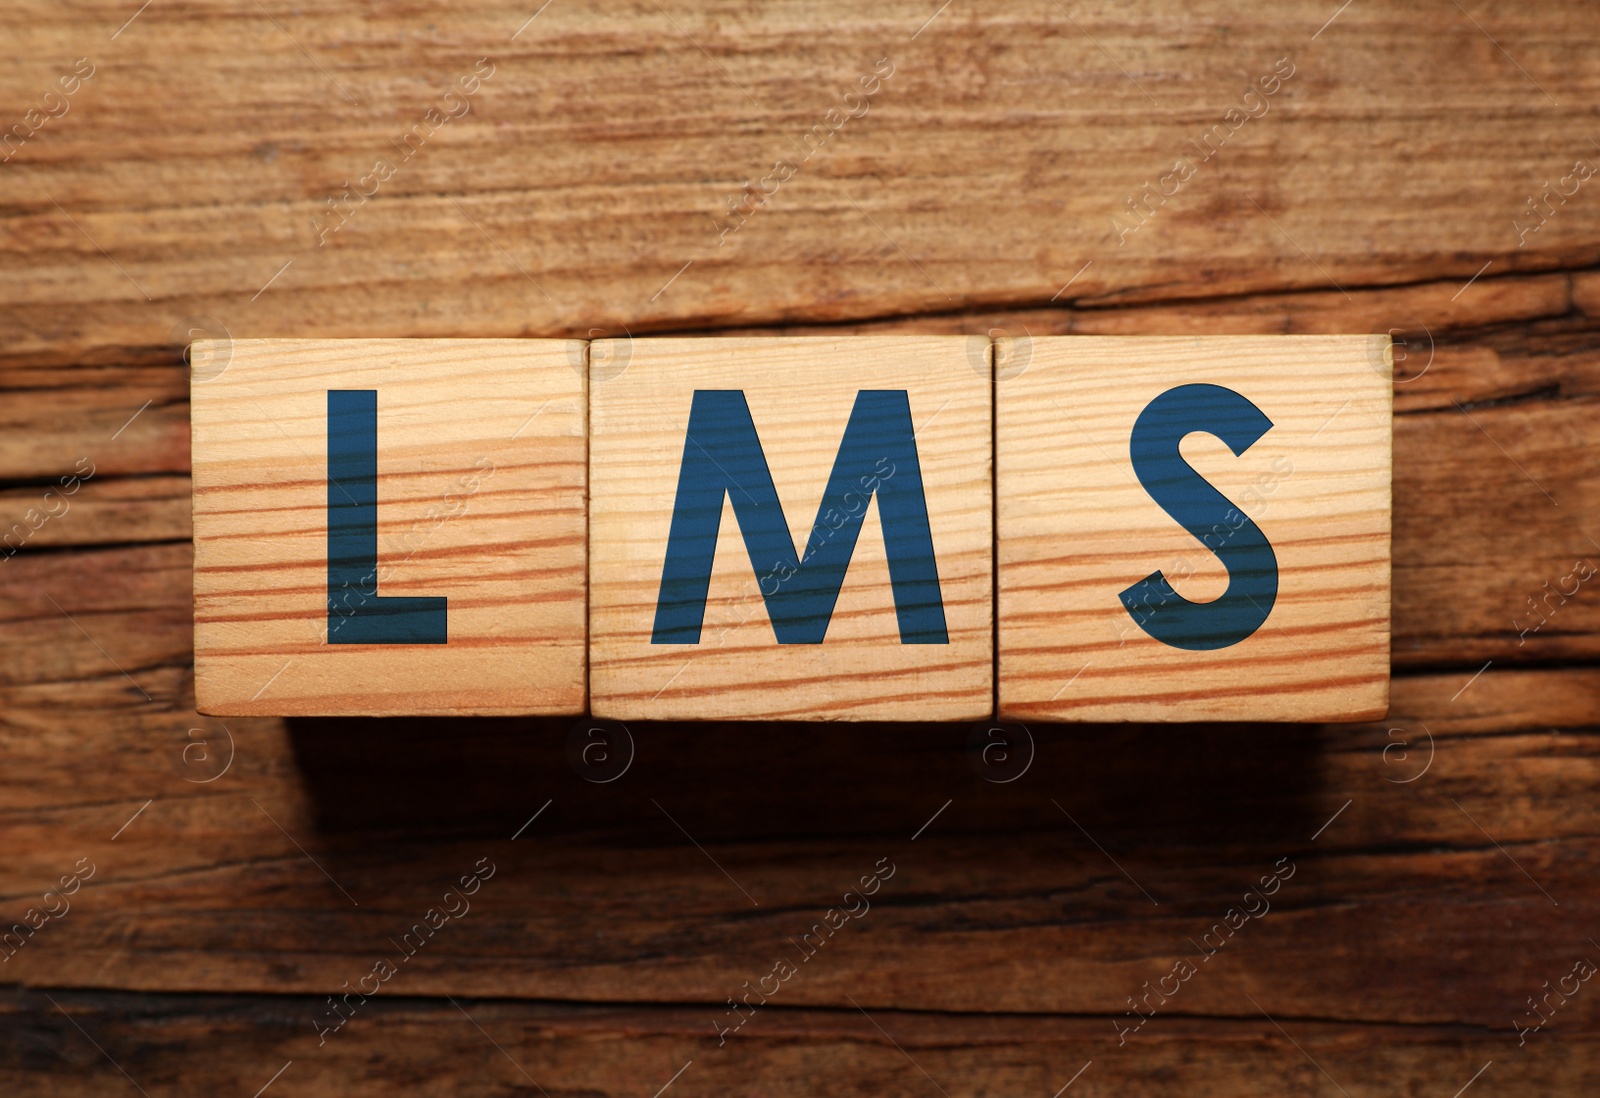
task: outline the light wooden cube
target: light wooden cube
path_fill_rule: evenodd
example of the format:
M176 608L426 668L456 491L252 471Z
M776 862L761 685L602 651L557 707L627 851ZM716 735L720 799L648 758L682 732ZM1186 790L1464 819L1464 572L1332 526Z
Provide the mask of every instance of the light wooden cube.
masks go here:
M1391 347L1386 336L1169 338L1067 337L1034 340L1026 372L997 384L997 439L1000 711L1004 718L1073 721L1334 721L1380 719L1387 711L1390 631ZM1192 534L1152 496L1151 487L1196 529Z
M586 635L586 345L571 340L238 340L222 375L192 382L196 695L200 712L217 715L576 714L585 709Z
M596 716L625 719L706 718L962 720L989 716L993 705L991 388L988 341L954 337L649 339L591 348L595 362L628 364L591 378L590 624L591 708ZM673 513L681 490L685 501L677 527Z

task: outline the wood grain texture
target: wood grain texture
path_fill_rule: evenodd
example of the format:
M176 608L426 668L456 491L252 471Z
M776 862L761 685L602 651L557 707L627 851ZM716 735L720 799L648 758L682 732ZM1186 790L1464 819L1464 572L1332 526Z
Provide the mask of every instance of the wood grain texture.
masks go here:
M836 1007L847 993L869 1009L1095 1014L1108 1033L1142 983L1165 972L1283 857L1299 869L1181 998L1184 1012L1237 1018L1242 995L1278 986L1296 1015L1382 1026L1450 1023L1507 1032L1512 1010L1554 970L1567 971L1600 898L1593 883L1596 675L1592 670L1504 671L1492 669L1463 691L1472 671L1397 678L1392 718L1375 726L1308 726L1289 739L1275 726L1089 726L1037 730L1037 759L1022 780L998 785L975 773L963 725L769 726L701 722L636 729L633 765L620 780L597 785L567 762L568 721L205 720L123 703L101 689L76 703L100 725L105 759L83 766L85 732L49 728L60 699L9 693L8 858L0 911L14 920L82 856L98 869L67 912L5 963L6 978L33 986L326 994L362 974L482 856L498 871L384 993L715 1005L765 973L885 856L897 871L774 1004ZM193 728L236 761L226 775L182 752ZM1450 995L1417 996L1416 986L1450 986Z
M193 398L196 688L201 712L224 716L262 714L581 713L585 690L586 522L585 346L573 341L273 341L234 342L208 371L196 366ZM355 565L380 598L430 596L447 599L448 643L335 643L334 631L355 625L354 613L330 610L330 398L333 389L376 393L376 560Z
M406 7L378 14L346 0L295 13L201 5L146 12L113 40L128 14L100 7L71 19L43 0L14 5L15 61L0 78L12 126L84 55L96 68L61 116L16 150L0 180L8 255L0 280L0 342L10 352L67 361L98 348L161 345L186 318L212 317L238 336L583 335L593 326L644 331L872 317L1047 302L1092 259L1059 300L1147 300L1449 279L1579 266L1600 260L1600 203L1568 198L1537 232L1520 236L1514 218L1592 149L1582 137L1600 86L1596 28L1581 0L1505 12L1430 3L1332 14L1324 0L1175 11L1158 2L1085 14L1042 2L989 8L900 0L866 9L843 2L715 0L640 9L622 0L549 7L530 25L527 5L503 0L448 15ZM1187 155L1198 172L1122 242L1112 220ZM830 128L828 118L882 57L895 67L862 115ZM1194 145L1243 107L1255 114L1204 163ZM1242 98L1285 57L1295 71L1260 109ZM406 158L404 135L463 102L470 105ZM366 201L339 201L368 175L381 157L396 169ZM473 96L443 99L484 57L495 69ZM799 169L772 195L774 164L786 157ZM329 200L353 212L327 236Z
M1596 679L1588 667L1537 669L1600 633L1591 599L1575 598L1552 628L1519 639L1493 623L1516 602L1477 578L1498 570L1506 592L1582 541L1567 512L1586 508L1592 488L1570 456L1532 459L1531 471L1569 507L1522 507L1538 490L1451 403L1396 419L1405 507L1517 513L1527 531L1473 515L1456 539L1438 539L1423 520L1396 530L1397 597L1411 599L1404 650L1412 666L1476 645L1480 663L1397 677L1389 722L1297 734L1238 726L1059 730L1022 782L996 787L972 773L961 726L667 726L637 731L638 758L623 781L593 786L567 766L565 723L217 720L194 716L189 667L189 546L113 546L70 553L23 551L1 564L7 857L3 914L14 919L80 855L100 867L66 919L53 922L4 966L6 978L30 985L267 992L287 1047L250 1090L316 1038L309 1020L276 997L300 989L313 1005L371 967L375 949L485 852L502 870L395 994L453 995L506 1046L515 1038L487 1021L471 995L701 1003L683 1019L684 1058L665 1065L655 1087L713 1037L726 1002L852 879L888 851L908 888L884 899L792 997L832 1019L848 993L930 1068L899 1017L938 1019L951 1030L926 1048L972 1045L970 1071L1014 1069L1030 1080L1055 1070L1062 1046L973 1041L986 1025L1014 1035L1028 1022L1083 1027L1080 1089L1119 1054L1134 1079L1232 1092L1314 1071L1265 1020L1250 1021L1248 992L1352 1092L1388 1093L1393 1071L1451 1093L1485 1062L1504 1093L1543 1094L1590 1078L1595 1057L1574 1040L1592 1023L1585 998L1523 1050L1509 1026L1528 994L1573 964L1573 925L1595 909L1589 843ZM1501 438L1545 422L1583 451L1595 445L1590 358L1581 317L1516 340L1466 329L1443 345L1429 375L1468 399L1525 383L1536 395L1471 411ZM1121 1049L1113 1026L1126 1002L1236 900L1239 883L1287 854L1301 873L1189 993L1191 1016L1158 1017ZM77 1073L110 1072L42 1034L77 1032L47 1003L21 1033L40 1056L17 1070L18 1093L55 1092ZM351 1023L335 1040L384 1040L372 1053L455 1086L465 1073L451 1048L418 1040L422 1031ZM803 1052L791 1069L808 1089L839 1085L836 1048L803 1027L776 1039ZM246 999L239 1020L193 1036L241 1053L269 1029ZM117 1045L69 992L50 992L145 1085L138 1043ZM654 798L766 907L793 911L797 925L761 915L660 813ZM238 752L223 778L182 750L203 737L221 754L226 725ZM775 1002L730 1043L751 1050L790 1008ZM1050 801L1055 799L1162 904L1155 908ZM180 1050L156 1078L199 1079L200 1061ZM116 1001L101 1018L137 1020L160 1000ZM927 1087L885 1062L880 1089ZM295 844L301 844L363 905L356 909ZM341 1059L314 1085L351 1086ZM542 1029L538 1049L565 1048L565 1030ZM549 797L555 801L517 842L503 845ZM634 1088L631 1072L616 1072L593 1087ZM913 845L905 842L947 798L953 801ZM738 1058L724 1071L749 1080L759 1064ZM59 471L71 470L76 451L62 442ZM1225 1034L1256 1025L1235 1051ZM549 1060L511 1050L530 1071ZM1170 1051L1173 1074L1149 1073Z
M0 968L0 1087L7 1095L138 1094L91 1038L153 1098L209 1093L273 1094L539 1094L646 1095L697 1092L915 1094L947 1094L1018 1093L1083 1094L1569 1095L1596 1089L1593 982L1521 1046L1528 997L1569 970L1596 925L1594 784L1600 603L1589 583L1532 631L1525 602L1595 555L1600 509L1600 209L1587 181L1519 239L1515 218L1585 155L1600 91L1600 30L1585 3L1123 5L682 1L480 6L20 3L6 7L0 129L43 122L0 173L0 531L86 456L97 472L0 572L0 922L17 919L82 855L100 868L72 905ZM1383 724L1327 727L1089 725L1038 731L1034 767L1006 786L975 774L962 725L642 724L627 774L597 785L571 769L567 720L210 719L194 712L189 517L189 382L179 351L193 328L232 337L559 336L670 334L1171 335L1396 332L1392 710ZM390 947L386 940L486 852L501 866L448 940L319 1049L307 1014ZM868 914L721 1049L710 1022L872 860L888 852L900 867ZM1172 1005L1119 1048L1112 1020L1282 856L1299 871ZM1285 56L1296 73L1122 245L1108 223ZM496 72L321 248L313 222L486 56ZM895 73L774 195L771 171L884 56ZM83 56L97 67L58 118L41 97ZM763 904L754 908L650 800L655 799ZM296 843L362 902L354 908Z
M982 338L853 336L809 339L632 340L624 373L591 378L590 625L591 708L596 716L624 719L764 718L769 719L980 719L991 715L993 695L991 395L988 341ZM655 643L655 621L682 466L704 454L713 471L732 478L724 491L703 621L694 643ZM723 461L686 436L698 391L741 391L770 474L794 557L790 563L754 561L745 543L765 495L726 472ZM889 491L925 501L946 643L904 643L897 599L892 587L882 500ZM853 533L857 536L822 643L780 643L768 608L802 570ZM830 505L826 490L861 392L903 393L912 437L910 458L889 440L892 427L863 422L865 445L876 431L881 449L846 474L856 490ZM603 342L594 348L598 360L620 360Z
M1171 1018L1163 1031L1119 1049L1094 1019L773 1009L747 1032L721 1046L704 1032L703 1017L690 1007L567 1006L458 998L456 1004L415 1000L373 1004L321 1048L305 1023L326 1001L314 998L172 997L57 992L12 994L0 1009L0 1029L17 1038L0 1046L0 1079L11 1093L97 1096L129 1090L128 1077L155 1097L198 1085L218 1093L251 1094L282 1068L273 1086L308 1096L419 1094L493 1098L510 1093L650 1096L671 1078L673 1094L718 1095L747 1089L784 1098L815 1094L908 1096L1060 1092L1105 1096L1129 1092L1178 1098L1197 1092L1255 1096L1345 1091L1351 1098L1433 1091L1443 1082L1460 1087L1491 1059L1495 1065L1476 1082L1510 1095L1582 1094L1597 1083L1593 1034L1578 1027L1547 1033L1511 1056L1503 1039L1468 1027L1404 1026L1377 1043L1361 1027L1330 1020ZM46 1092L37 1065L45 1061L55 1070Z
M1031 340L1021 361L996 386L1000 715L1013 719L1132 720L1368 720L1382 717L1388 705L1390 580L1391 352L1389 337L1074 337ZM1154 496L1174 489L1149 479L1176 476L1133 464L1130 438L1152 404L1185 391L1182 386L1218 386L1248 402L1267 425L1245 424L1240 437L1229 435L1229 413L1189 414L1179 458L1227 500L1199 507L1215 516L1191 533ZM1166 607L1146 578L1159 572L1181 599L1203 605L1233 594L1241 561L1232 557L1252 535L1267 539L1276 595L1244 596L1249 633L1236 641L1212 639L1203 625L1170 642L1157 635Z

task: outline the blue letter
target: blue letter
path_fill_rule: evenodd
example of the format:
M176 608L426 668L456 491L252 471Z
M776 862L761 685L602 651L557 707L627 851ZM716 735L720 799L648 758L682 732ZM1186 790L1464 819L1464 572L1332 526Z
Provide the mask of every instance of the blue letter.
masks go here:
M907 391L859 391L803 557L796 561L791 535L742 390L697 390L693 397L652 636L654 644L699 644L725 493L730 499L779 644L822 644L870 500L876 493L902 644L947 644L948 637Z
M328 642L336 644L447 644L447 599L443 597L378 597L377 588L377 394L375 390L328 391Z
M1179 453L1179 442L1190 432L1204 431L1220 438L1238 456L1274 425L1251 401L1229 389L1211 384L1191 384L1170 389L1151 401L1138 417L1130 437L1130 456L1138 479L1150 496L1176 521L1217 555L1230 575L1224 595L1209 603L1192 603L1176 593L1159 570L1119 593L1122 604L1148 634L1170 646L1194 651L1225 648L1248 638L1264 623L1274 604L1278 587L1278 567L1272 547L1258 526L1193 470ZM1149 610L1142 618L1135 610L1141 603Z

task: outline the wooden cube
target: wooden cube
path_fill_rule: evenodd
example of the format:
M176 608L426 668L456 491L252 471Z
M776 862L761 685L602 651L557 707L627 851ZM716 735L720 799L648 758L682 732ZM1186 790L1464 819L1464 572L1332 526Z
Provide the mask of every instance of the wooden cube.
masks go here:
M591 349L596 362L628 364L591 378L590 624L591 708L596 716L626 719L705 718L962 720L989 716L993 702L991 387L988 341L958 337L648 339Z
M1075 721L1332 721L1380 719L1387 711L1390 628L1391 347L1386 336L1171 338L1069 337L1034 340L1027 370L997 383L997 437L1000 711L1004 718Z
M586 346L573 340L248 340L235 342L225 371L192 381L196 694L200 711L215 715L450 714L577 714L585 709L586 633Z

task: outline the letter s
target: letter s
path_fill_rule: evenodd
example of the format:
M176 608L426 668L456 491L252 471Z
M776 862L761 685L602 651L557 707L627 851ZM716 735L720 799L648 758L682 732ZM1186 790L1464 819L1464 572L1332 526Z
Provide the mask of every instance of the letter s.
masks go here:
M1130 456L1138 480L1156 503L1198 540L1202 532L1237 509L1190 466L1179 451L1180 440L1193 431L1215 434L1237 455L1241 455L1274 425L1252 402L1233 390L1210 384L1190 384L1169 389L1150 402L1137 418L1130 436ZM1160 569L1120 592L1119 598L1130 615L1152 637L1173 647L1193 651L1217 650L1239 643L1254 633L1271 613L1279 587L1278 565L1270 542L1252 520L1238 512L1243 520L1236 532L1214 552L1230 574L1225 594L1210 603L1192 603L1175 592ZM1133 612L1144 603L1150 604L1143 620Z

